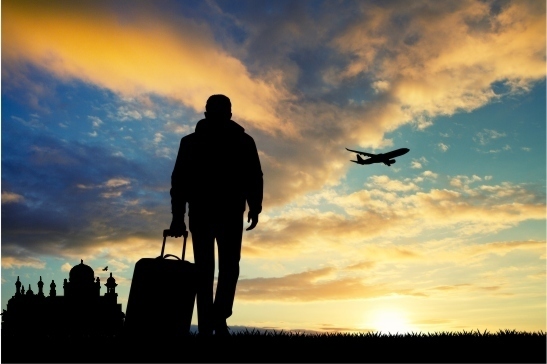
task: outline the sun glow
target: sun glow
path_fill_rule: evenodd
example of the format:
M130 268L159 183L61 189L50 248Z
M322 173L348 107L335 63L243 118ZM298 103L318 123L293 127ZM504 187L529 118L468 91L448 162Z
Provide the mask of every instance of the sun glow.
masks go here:
M383 310L379 311L372 316L371 321L373 328L379 332L386 334L406 333L416 331L409 323L407 318L405 314L398 310Z

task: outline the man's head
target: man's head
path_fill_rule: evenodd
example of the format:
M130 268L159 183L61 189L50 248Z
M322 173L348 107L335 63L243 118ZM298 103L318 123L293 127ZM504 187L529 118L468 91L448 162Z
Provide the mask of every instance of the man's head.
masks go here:
M218 119L220 120L225 119L229 120L232 116L231 109L231 103L229 98L224 95L217 94L209 97L206 103L206 110L205 114L206 118L211 119Z

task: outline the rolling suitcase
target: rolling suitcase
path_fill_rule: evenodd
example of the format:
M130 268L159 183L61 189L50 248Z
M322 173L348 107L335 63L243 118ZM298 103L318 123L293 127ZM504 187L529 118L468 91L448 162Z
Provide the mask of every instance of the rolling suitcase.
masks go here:
M181 259L171 254L164 255L166 239L170 234L170 230L164 230L161 255L156 258L143 258L138 261L135 266L128 299L124 328L124 332L129 336L154 337L174 337L189 334L196 294L196 268L194 264L184 260L188 232L185 231L182 255ZM169 256L176 259L167 259Z

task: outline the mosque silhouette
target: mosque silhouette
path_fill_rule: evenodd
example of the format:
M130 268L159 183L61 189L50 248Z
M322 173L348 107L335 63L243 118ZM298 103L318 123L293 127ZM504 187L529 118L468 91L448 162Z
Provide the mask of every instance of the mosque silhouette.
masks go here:
M69 281L65 277L63 285L64 296L57 296L56 283L52 280L50 287L49 296L45 296L43 289L44 283L41 276L37 284L39 290L36 294L32 291L30 283L26 291L18 276L15 284L17 293L7 302L7 310L3 310L2 317L2 331L6 333L45 334L65 334L69 333L113 335L122 332L125 315L122 311L122 305L117 303L116 282L111 272L105 285L108 291L102 296L100 295L101 283L99 277L95 278L93 269L81 261L80 265L73 266L69 273Z

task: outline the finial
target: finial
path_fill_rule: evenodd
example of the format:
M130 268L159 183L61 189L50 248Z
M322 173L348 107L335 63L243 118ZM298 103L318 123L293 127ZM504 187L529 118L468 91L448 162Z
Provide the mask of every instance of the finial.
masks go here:
M81 259L81 263L79 264L83 264L83 259Z
M40 275L40 283L42 281L42 277Z
M112 277L112 272L110 272L110 277Z

